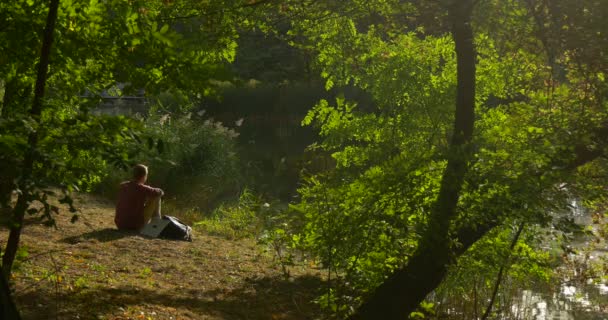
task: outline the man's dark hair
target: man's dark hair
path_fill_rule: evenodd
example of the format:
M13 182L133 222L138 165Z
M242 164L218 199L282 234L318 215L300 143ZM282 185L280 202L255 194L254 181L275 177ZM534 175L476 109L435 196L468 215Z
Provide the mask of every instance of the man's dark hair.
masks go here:
M138 180L144 177L148 174L148 167L142 164L137 164L132 168L133 178L136 180Z

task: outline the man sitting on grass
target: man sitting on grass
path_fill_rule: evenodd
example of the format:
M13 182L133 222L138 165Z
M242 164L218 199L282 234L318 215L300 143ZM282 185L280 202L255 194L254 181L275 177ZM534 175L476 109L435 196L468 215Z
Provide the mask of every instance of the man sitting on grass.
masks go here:
M151 187L145 184L148 174L148 169L145 165L139 164L133 167L133 175L132 180L121 183L116 208L115 223L118 229L123 230L128 230L139 231L153 218L161 219L161 197L165 194L161 189Z

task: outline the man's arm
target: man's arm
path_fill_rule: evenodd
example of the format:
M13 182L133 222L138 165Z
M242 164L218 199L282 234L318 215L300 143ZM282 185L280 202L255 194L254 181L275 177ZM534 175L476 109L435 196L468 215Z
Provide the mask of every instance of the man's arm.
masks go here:
M164 195L164 191L162 189L158 188L154 188L147 185L145 185L141 184L140 186L147 196L151 198L160 197L161 197Z

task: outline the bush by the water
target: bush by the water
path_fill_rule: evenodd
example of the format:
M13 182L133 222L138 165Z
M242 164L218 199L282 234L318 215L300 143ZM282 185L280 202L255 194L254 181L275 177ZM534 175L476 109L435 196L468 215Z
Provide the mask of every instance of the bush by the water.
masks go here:
M191 114L179 115L152 112L144 121L144 130L137 143L132 144L132 153L137 154L135 162L144 163L150 167L149 183L165 190L167 200L176 202L177 207L207 209L224 197L238 194L240 177L239 163L236 151L235 138L238 134L220 123ZM116 170L108 166L106 170L107 174L97 188L98 192L113 198L120 182L129 178L131 173L127 170Z
M262 207L261 201L250 191L246 189L241 194L238 200L233 204L228 203L222 204L214 210L210 217L196 223L195 224L196 227L205 231L210 234L221 236L231 239L237 239L247 237L254 237L262 230L263 224L260 218L259 213Z

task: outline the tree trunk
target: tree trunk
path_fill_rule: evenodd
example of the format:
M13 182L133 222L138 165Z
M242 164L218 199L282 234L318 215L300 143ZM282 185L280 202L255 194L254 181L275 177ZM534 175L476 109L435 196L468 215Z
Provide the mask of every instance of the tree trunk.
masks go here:
M21 193L13 210L12 221L10 221L10 232L2 262L2 269L3 275L7 281L10 279L10 273L18 247L23 223L23 219L31 200L32 186L31 180L33 167L36 161L36 149L38 141L38 133L35 131L30 134L28 140L30 146L25 155L22 167L22 174L20 186ZM44 94L47 77L51 45L53 41L53 36L57 15L59 0L51 0L44 33L34 92L34 96L32 106L29 112L34 121L39 122L42 109L42 101Z
M12 192L15 189L13 183L15 177L15 173L13 169L15 161L8 161L5 156L0 155L0 170L3 174L0 178L0 223L7 221L12 210L11 202ZM0 108L0 120L10 118L9 107L14 97L18 95L18 87L16 83L18 81L14 80L4 81L4 96L3 96Z
M472 29L470 23L474 0L459 0L452 3L448 9L451 22L457 60L457 91L454 130L448 154L448 163L443 174L440 190L429 219L429 225L418 248L405 267L397 271L378 287L365 303L364 303L350 319L397 319L402 320L415 310L428 294L442 282L453 259L457 255L456 251L463 252L484 234L471 238L472 242L467 246L463 245L457 249L450 247L449 230L455 215L457 204L472 153L471 142L474 124L475 86L475 52Z
M0 276L0 319L13 320L20 320L21 318L19 313L12 299L10 289L8 283L4 277Z

